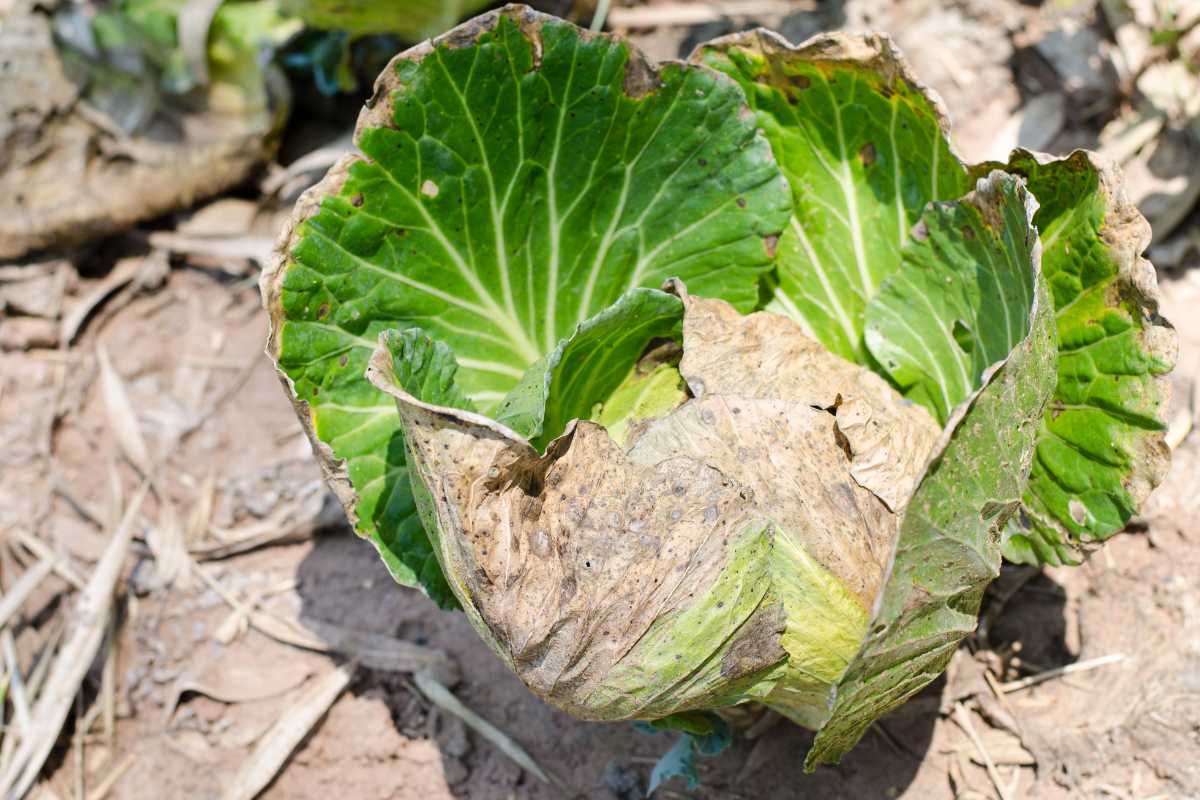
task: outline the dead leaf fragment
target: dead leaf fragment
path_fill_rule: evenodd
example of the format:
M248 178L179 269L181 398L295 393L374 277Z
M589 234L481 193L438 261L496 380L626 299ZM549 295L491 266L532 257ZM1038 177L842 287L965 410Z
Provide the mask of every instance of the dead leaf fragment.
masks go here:
M879 375L833 355L784 317L762 311L743 317L725 303L684 296L688 311L685 317L685 352L679 368L697 398L709 393L751 398L778 397L805 406L835 410L838 430L847 440L852 453L852 473L858 484L874 492L897 514L910 497L940 430L928 411L901 397Z
M68 632L49 673L48 690L41 694L31 711L36 726L29 736L23 737L19 747L0 777L0 795L21 797L32 787L56 741L78 690L103 640L115 587L133 535L134 524L147 490L144 485L133 498L105 553L76 603Z
M143 475L147 475L150 467L150 458L148 449L140 428L140 424L122 380L115 370L105 348L101 344L97 349L97 359L100 369L101 386L109 423L123 454Z
M295 749L325 714L349 684L354 672L354 665L342 665L317 680L284 712L258 743L251 755L232 778L222 796L223 800L252 800L267 787Z

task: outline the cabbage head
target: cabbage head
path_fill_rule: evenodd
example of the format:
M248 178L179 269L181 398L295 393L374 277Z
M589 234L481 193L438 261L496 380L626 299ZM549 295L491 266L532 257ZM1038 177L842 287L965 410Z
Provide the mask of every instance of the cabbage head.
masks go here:
M357 148L301 199L262 284L273 327L269 346L327 475L357 531L374 543L395 579L465 613L488 646L540 698L585 720L658 720L755 701L818 731L808 766L839 759L876 719L933 681L974 626L984 590L1005 557L1027 563L1070 563L1123 527L1165 472L1169 456L1162 439L1175 334L1157 312L1154 269L1141 256L1150 230L1124 197L1116 170L1083 150L1060 159L1017 150L1007 163L964 165L949 144L946 112L885 36L832 33L796 46L761 30L702 44L687 62L650 63L625 41L510 5L396 56L358 119Z

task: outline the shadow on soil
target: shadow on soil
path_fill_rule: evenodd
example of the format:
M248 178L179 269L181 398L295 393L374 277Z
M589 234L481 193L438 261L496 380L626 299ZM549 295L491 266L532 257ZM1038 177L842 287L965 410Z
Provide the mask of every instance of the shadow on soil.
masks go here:
M1004 564L1000 577L989 586L982 609L980 630L976 637L980 644L1005 658L1018 657L1023 673L1037 673L1077 661L1079 642L1068 642L1065 589L1037 568Z
M669 736L639 733L629 724L582 723L543 704L503 667L478 638L461 613L442 612L417 592L395 587L372 546L343 530L320 536L298 570L303 617L374 633L392 635L444 649L459 662L464 678L454 692L468 706L511 736L545 769L560 778L578 799L631 800L642 796L652 765L674 742ZM896 712L879 722L842 764L805 775L801 766L813 734L782 721L751 741L740 735L722 755L697 761L703 785L686 796L700 798L791 798L801 790L805 799L898 796L912 782L930 745L946 683L942 678ZM487 800L514 797L561 800L564 792L528 776L490 745L473 735L466 736L460 724L433 711L410 687L406 676L363 670L352 690L384 698L398 731L407 738L432 737L439 745L446 782L457 797ZM994 646L1022 640L1027 659L1053 666L1066 661L1061 589L1041 576L1024 581L1007 600L1003 614L990 622L989 637ZM677 792L684 787L677 780L668 786ZM397 784L405 780L397 769Z

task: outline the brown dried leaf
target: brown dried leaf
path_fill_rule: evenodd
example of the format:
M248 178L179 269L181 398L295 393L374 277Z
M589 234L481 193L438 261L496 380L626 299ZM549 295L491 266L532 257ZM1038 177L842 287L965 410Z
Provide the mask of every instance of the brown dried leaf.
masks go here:
M925 409L901 397L877 374L831 354L817 342L803 335L795 323L782 316L761 312L742 317L722 302L686 297L688 312L685 318L685 352L679 368L697 398L709 393L750 398L774 397L817 408L836 409L836 426L852 451L852 475L861 486L873 492L898 514L911 494L940 429Z
M107 416L114 435L124 455L144 475L149 475L150 461L149 452L135 412L122 380L115 370L104 347L100 344L97 348L97 358L100 370L101 385Z
M807 676L803 691L813 690L814 675L836 676L853 655L885 575L898 525L893 506L902 509L940 431L928 413L904 402L883 380L826 352L789 320L760 313L742 318L725 302L685 297L684 354L680 369L696 397L633 433L623 448L598 424L578 420L540 456L526 440L485 416L420 402L393 382L388 349L378 349L367 376L398 400L418 496L437 523L443 565L472 621L505 662L542 698L583 718L647 717L725 701L788 661ZM819 685L804 713L820 715ZM792 616L783 607L799 601L808 612ZM803 580L818 588L809 595L795 586ZM803 619L804 630L789 627L785 619ZM685 632L672 619L696 623Z

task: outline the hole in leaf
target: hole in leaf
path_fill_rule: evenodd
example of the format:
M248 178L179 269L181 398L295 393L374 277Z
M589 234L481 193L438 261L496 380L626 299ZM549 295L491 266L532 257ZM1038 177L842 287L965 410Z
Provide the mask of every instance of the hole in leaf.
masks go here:
M975 342L974 338L969 328L966 327L961 320L956 320L954 324L952 334L955 341L959 348L968 355L972 355Z

